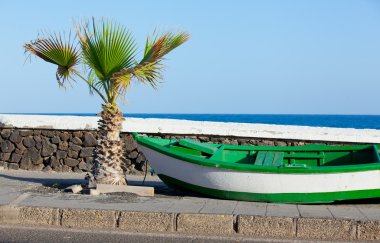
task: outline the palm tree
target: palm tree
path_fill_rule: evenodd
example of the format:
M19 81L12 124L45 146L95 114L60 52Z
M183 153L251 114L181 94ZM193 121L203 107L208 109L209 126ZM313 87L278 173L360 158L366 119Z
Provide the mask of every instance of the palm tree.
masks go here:
M189 36L187 32L155 34L147 38L141 61L136 60L137 52L136 43L130 32L122 25L106 20L96 20L92 17L92 20L72 24L76 35L52 34L45 34L45 38L39 38L24 45L26 52L37 56L45 61L57 65L56 78L59 85L64 87L72 80L83 80L89 87L90 93L99 95L103 101L99 124L99 135L98 144L95 150L95 164L93 172L96 183L106 184L127 185L125 175L127 171L123 154L123 144L119 136L124 118L118 106L117 101L124 96L133 79L149 84L155 88L162 77L161 73L163 68L162 62L165 55L188 40Z

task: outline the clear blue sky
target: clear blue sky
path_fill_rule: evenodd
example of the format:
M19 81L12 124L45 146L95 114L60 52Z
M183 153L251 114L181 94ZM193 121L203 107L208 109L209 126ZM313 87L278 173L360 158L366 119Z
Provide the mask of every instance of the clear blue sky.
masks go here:
M126 25L143 47L146 36L157 27L164 30L188 30L191 34L191 40L170 54L166 63L165 78L158 91L135 82L127 94L123 112L132 113L238 113L261 114L380 114L380 0L333 0L285 1L281 0L245 1L200 0L120 1L89 0L41 1L1 0L0 5L0 24L1 28L0 49L0 112L73 112L92 113L100 111L100 100L95 96L89 96L87 87L79 81L66 91L59 89L55 80L55 66L32 57L32 63L26 62L22 44L36 38L39 30L66 31L71 30L71 20L94 16L111 18Z

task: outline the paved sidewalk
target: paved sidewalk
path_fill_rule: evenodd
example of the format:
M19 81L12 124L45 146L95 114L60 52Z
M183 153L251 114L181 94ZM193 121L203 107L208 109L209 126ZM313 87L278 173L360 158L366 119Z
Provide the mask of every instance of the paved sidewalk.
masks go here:
M249 202L213 199L194 194L174 190L169 188L156 177L147 175L145 185L155 187L155 197L139 197L133 194L125 193L119 193L96 196L66 193L54 187L62 187L81 183L85 174L46 172L40 172L0 170L0 224L12 223L51 225L78 228L98 227L103 228L115 228L128 231L139 232L174 232L219 235L233 235L263 237L269 237L336 240L371 240L380 239L380 200L364 201L350 203L327 205L301 205ZM127 176L130 185L142 185L143 176Z

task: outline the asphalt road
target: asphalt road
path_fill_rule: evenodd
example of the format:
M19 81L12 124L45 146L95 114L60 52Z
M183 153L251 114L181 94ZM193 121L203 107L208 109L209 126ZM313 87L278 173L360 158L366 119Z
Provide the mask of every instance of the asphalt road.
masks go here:
M222 243L233 242L304 242L306 241L283 240L263 239L257 239L238 237L210 237L189 235L169 234L132 233L117 231L85 230L81 230L62 228L52 228L30 227L14 225L0 225L0 242L34 243L55 242L73 242L84 243L89 242L93 243L98 242L112 242L145 243L151 242L164 243L202 243L200 242L209 243L218 242Z

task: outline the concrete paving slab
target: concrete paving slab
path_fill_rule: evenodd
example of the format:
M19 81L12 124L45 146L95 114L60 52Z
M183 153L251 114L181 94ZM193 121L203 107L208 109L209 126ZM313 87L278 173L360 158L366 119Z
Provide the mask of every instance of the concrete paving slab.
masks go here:
M20 196L24 193L23 192L17 191L15 192L10 190L8 193L4 193L0 195L0 205L7 205L14 201L15 200ZM4 189L3 192L5 191Z
M152 201L148 201L140 203L126 203L126 204L123 208L123 210L131 211L146 212L167 212L168 210L173 204L172 200L154 200Z
M61 195L57 195L53 193L45 194L40 194L34 193L29 196L28 200L25 200L19 203L20 206L28 206L33 207L38 206L45 207L68 208L84 208L95 209L99 207L94 201L93 196L85 195L77 195L73 194ZM109 207L105 206L104 209L110 209Z
M47 207L70 208L86 209L84 208L94 209L117 210L136 211L142 211L161 212L165 212L173 204L172 199L168 199L156 198L152 200L147 200L144 198L134 197L130 198L106 195L93 196L89 195L66 194L61 194L57 195L51 194L32 194L27 200L23 201L18 205L23 206L36 206Z
M16 191L18 191L13 188L9 186L4 186L6 185L1 184L0 189L0 196L5 196L10 193L11 193Z
M367 205L359 204L361 205L356 205L356 207L367 219L372 220L380 221L380 204L376 205Z
M177 200L172 200L173 204L166 210L166 212L181 213L199 213L205 205L208 199L204 198L190 198L186 197L188 198L184 198Z
M237 201L228 200L208 199L205 205L204 206L200 211L200 213L217 214L232 214L237 204Z
M0 205L6 205L11 203L24 193L22 189L24 187L16 188L13 186L5 185L1 183L0 184Z
M252 202L238 201L236 206L233 212L234 215L246 215L261 216L265 216L266 214L267 207L267 203Z
M362 220L367 220L367 217L359 210L355 206L347 205L328 205L327 207L332 214L334 218L339 219L343 219Z
M15 180L0 180L0 184L1 186L0 191L0 195L4 194L3 193L3 188L5 191L5 192L9 190L16 191L20 191L28 189L34 188L41 185L42 184L27 182L20 181L18 182Z
M334 218L330 211L328 210L327 206L323 205L297 205L299 212L301 217L306 218L323 218L332 219Z
M300 217L300 214L298 210L297 205L289 204L268 204L267 207L266 216L273 217L291 217L296 218Z

